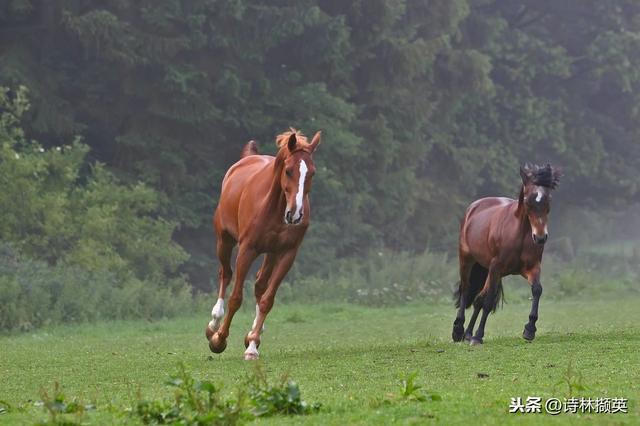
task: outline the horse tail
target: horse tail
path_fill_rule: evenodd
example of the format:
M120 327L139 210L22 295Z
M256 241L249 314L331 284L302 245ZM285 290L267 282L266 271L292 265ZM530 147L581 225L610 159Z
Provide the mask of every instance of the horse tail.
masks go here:
M258 154L258 150L256 142L254 140L250 140L244 147L241 152L240 158L243 158L252 155L256 155Z
M465 308L469 308L473 304L476 297L484 286L488 275L488 270L477 263L475 263L472 268L469 279L469 286L466 290L462 288L462 283L461 281L455 293L456 308L460 308L460 295L462 291L465 291ZM502 295L502 284L500 280L498 294Z
M503 307L504 301L504 293L503 289L502 280L500 279L497 284L497 286L494 303L493 307L492 312L496 311L499 304Z

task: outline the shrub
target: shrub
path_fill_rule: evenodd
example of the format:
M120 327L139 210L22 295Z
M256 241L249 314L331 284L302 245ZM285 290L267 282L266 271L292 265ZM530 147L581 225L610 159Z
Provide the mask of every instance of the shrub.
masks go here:
M336 301L349 302L371 306L394 306L418 300L428 300L432 301L450 297L453 287L457 281L457 264L449 260L447 253L435 253L427 251L419 255L412 255L408 253L373 252L362 259L351 259L340 264L327 266L330 272L328 277L301 277L293 284L285 283L279 291L279 299L285 301L303 301L307 302Z
M190 297L190 288L178 270L187 258L187 253L171 239L176 225L159 216L165 200L163 195L140 183L124 185L99 163L87 167L86 158L89 149L77 139L70 144L46 149L35 141L27 140L19 120L29 107L26 88L22 87L10 97L7 89L0 87L0 203L0 243L4 243L0 255L0 330L26 330L49 323L82 321L100 318L150 318L174 315L183 310Z
M107 271L92 271L61 263L52 266L45 262L30 259L20 254L9 244L0 244L0 330L9 331L27 331L46 325L64 322L76 322L109 319L138 318L152 319L174 316L184 312L190 312L193 304L190 288L180 281L167 281L168 286L160 286L153 282L145 282L132 278L123 280L115 273Z

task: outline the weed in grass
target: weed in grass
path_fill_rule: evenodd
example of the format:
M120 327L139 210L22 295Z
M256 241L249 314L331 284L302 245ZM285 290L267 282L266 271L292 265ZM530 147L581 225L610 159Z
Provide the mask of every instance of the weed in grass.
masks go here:
M178 373L170 378L165 384L175 388L174 401L149 401L143 400L138 402L133 412L137 416L146 424L175 424L198 425L234 425L238 423L243 415L244 403L244 394L239 392L237 400L224 400L220 394L220 388L209 381L197 381L187 372L182 362L178 368Z
M408 400L425 401L426 399L425 395L421 391L422 386L415 383L415 379L417 375L417 372L413 372L408 374L401 379L400 398L404 400Z
M54 382L54 387L52 395L44 389L41 390L41 400L36 403L37 406L42 406L49 416L48 419L37 424L44 425L77 425L81 424L82 419L86 411L95 410L95 405L91 404L84 404L74 397L70 402L62 392L58 382Z
M408 401L414 400L423 402L428 400L437 401L441 400L441 396L435 393L427 394L422 390L422 385L418 385L415 381L416 375L417 377L417 372L413 372L405 375L401 380L400 393L400 399Z
M583 383L583 376L581 372L574 369L572 360L570 361L566 369L563 373L561 380L556 383L556 386L566 384L567 388L567 396L570 397L574 396L574 391L584 391L588 389Z
M387 394L386 398L382 400L382 404L392 404L400 402L415 402L438 401L442 399L440 395L435 393L428 393L424 391L423 386L416 383L417 372L412 372L401 377L399 390L397 394ZM374 403L373 406L376 407L380 405L380 403Z
M224 425L234 425L258 416L308 414L319 410L320 404L309 405L302 399L298 385L284 376L278 385L269 385L264 369L258 364L254 373L247 380L248 393L241 389L237 391L237 398L225 400L220 393L221 388L210 381L196 381L186 370L183 364L179 364L178 373L167 381L166 385L175 388L175 396L173 401L139 401L132 412L146 424Z
M300 390L297 383L289 379L286 375L282 376L280 383L273 385L268 384L266 373L262 364L257 364L253 375L248 382L248 389L249 400L252 407L251 412L254 416L259 417L275 415L279 414L290 415L294 414L301 415L313 413L320 409L320 404L316 403L311 405L302 400Z

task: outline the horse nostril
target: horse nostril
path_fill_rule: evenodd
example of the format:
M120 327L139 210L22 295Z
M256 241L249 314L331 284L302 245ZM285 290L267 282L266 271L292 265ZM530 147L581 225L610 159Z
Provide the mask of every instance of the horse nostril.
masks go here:
M289 223L293 222L292 221L292 210L291 212L290 210L286 212L286 221Z
M548 238L548 234L545 234L545 235L541 237L537 236L537 234L533 234L533 238L535 243L540 244L545 244Z

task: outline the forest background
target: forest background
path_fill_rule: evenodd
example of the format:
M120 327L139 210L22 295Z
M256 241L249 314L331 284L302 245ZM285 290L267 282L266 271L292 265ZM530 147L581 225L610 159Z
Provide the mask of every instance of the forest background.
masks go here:
M516 196L520 185L518 167L524 162L551 163L564 169L561 186L554 196L545 269L545 297L573 296L584 293L637 292L640 257L640 3L632 0L302 0L298 1L214 0L6 0L0 6L0 330L27 330L51 323L136 317L159 318L184 313L215 288L217 269L211 220L224 174L248 139L257 139L262 152L275 153L274 136L292 126L308 134L323 130L323 143L314 157L318 170L312 194L313 221L295 265L280 291L279 300L316 301L339 300L375 305L393 304L419 299L448 298L457 279L456 244L459 221L471 200L488 195Z

